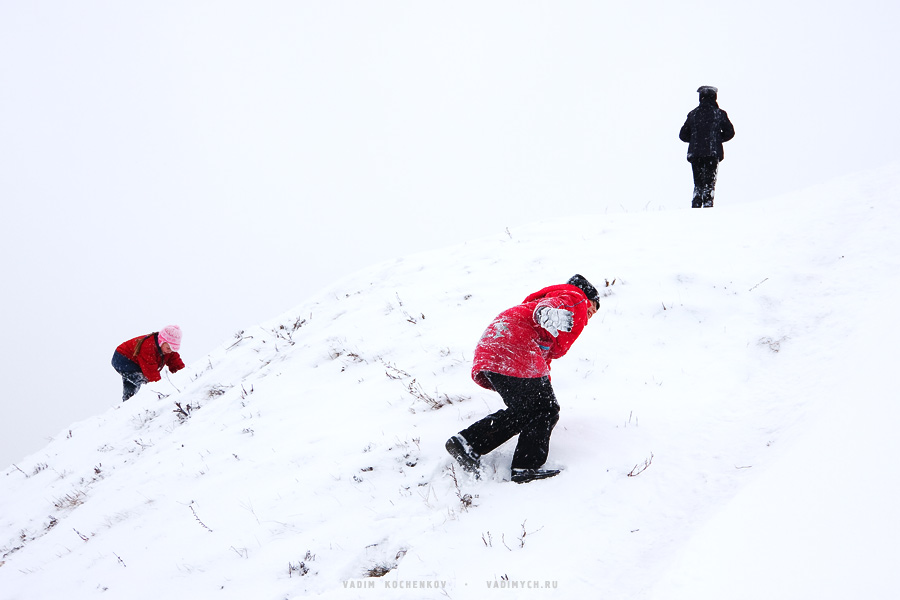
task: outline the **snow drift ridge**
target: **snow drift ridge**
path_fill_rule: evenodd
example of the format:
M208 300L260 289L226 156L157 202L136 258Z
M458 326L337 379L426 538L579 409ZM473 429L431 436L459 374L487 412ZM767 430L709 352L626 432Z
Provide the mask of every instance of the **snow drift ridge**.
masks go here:
M897 278L898 168L894 166L798 194L740 207L563 219L364 269L271 322L240 331L207 357L120 406L67 428L42 450L4 471L0 503L0 586L4 598L52 598L106 591L135 600L160 597L283 598L315 594L331 598L368 597L366 587L375 584L383 597L426 597L481 598L490 584L510 590L513 582L533 583L551 597L670 597L692 586L664 575L703 526L779 463L828 410L838 410L846 398L830 393L847 373L842 341L861 336L852 317L889 310L884 297ZM508 485L508 446L486 458L490 476L479 483L452 469L442 446L447 436L499 406L499 397L476 387L468 377L472 347L493 315L545 284L563 280L577 271L598 282L614 280L598 313L568 356L554 364L554 383L563 411L551 444L550 462L567 470L555 480L520 486ZM879 332L868 332L853 348L874 348ZM869 381L869 387L889 398L887 383Z

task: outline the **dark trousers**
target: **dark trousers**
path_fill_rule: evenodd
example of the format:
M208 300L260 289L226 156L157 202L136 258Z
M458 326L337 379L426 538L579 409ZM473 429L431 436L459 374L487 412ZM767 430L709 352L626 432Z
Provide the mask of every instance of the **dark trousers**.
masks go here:
M713 207L718 166L718 161L717 157L711 157L709 158L699 158L695 159L691 162L694 182L694 188L692 202L692 208L709 207Z
M118 352L114 352L112 360L112 367L122 376L123 384L123 402L127 400L137 393L142 384L149 382L141 371L139 365Z
M485 376L501 397L507 408L498 411L478 421L460 432L473 449L481 455L491 452L515 435L519 436L512 462L512 468L530 469L540 467L547 459L551 434L559 418L559 409L549 378L517 378L485 371Z

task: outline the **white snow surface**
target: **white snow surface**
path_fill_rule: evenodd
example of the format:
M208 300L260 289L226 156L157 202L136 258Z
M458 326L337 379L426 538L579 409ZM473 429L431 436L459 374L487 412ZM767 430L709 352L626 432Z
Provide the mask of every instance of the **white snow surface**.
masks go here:
M365 268L274 320L237 332L223 332L224 343L207 357L107 410L63 430L42 450L5 469L0 478L0 599L25 600L99 597L141 599L444 598L890 598L900 589L898 437L894 431L900 417L891 364L900 332L894 296L900 276L900 165L895 164L792 194L732 207L604 215L589 214L551 221ZM454 469L442 445L450 435L502 406L499 396L472 383L469 372L474 345L493 316L545 285L563 282L577 271L603 289L603 304L567 356L553 363L553 384L562 409L547 464L565 469L559 477L519 486L508 481L513 440L485 458L486 474L480 481ZM221 292L224 305L240 285Z

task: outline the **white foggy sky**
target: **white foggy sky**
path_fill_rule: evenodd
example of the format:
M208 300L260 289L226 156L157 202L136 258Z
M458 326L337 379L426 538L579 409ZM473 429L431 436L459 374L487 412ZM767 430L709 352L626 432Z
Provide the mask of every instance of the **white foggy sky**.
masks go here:
M695 102L698 85L715 85L738 133L726 146L717 189L717 207L770 197L898 159L898 82L890 69L898 56L897 9L882 1L725 3L483 2L237 2L233 1L27 2L0 1L0 205L2 209L2 394L5 415L0 422L0 463L7 465L36 450L71 422L118 404L122 383L108 363L119 342L175 322L184 327L184 361L197 361L240 329L268 320L363 266L426 249L443 247L558 215L685 208L690 204L691 176L677 132ZM574 260L573 269L587 274L595 269ZM552 274L534 273L539 285Z

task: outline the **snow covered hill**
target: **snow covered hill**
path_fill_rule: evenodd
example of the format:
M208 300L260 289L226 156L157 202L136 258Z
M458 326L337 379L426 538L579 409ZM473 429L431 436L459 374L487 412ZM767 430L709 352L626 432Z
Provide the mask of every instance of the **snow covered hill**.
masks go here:
M42 450L3 470L0 492L0 599L9 600L76 598L335 598L710 598L887 597L898 589L900 522L893 504L900 491L893 426L900 416L890 370L900 329L891 297L900 279L900 164L805 191L737 207L624 214L576 216L366 268L270 322L235 332L207 358L96 417L70 425ZM468 378L472 349L491 317L544 285L563 281L578 271L604 289L602 308L566 357L554 363L554 385L563 411L551 443L550 464L566 468L558 478L519 486L508 481L509 444L487 457L489 476L479 482L452 468L442 443L455 432L502 405L497 395L479 388ZM241 292L238 276L221 301Z

